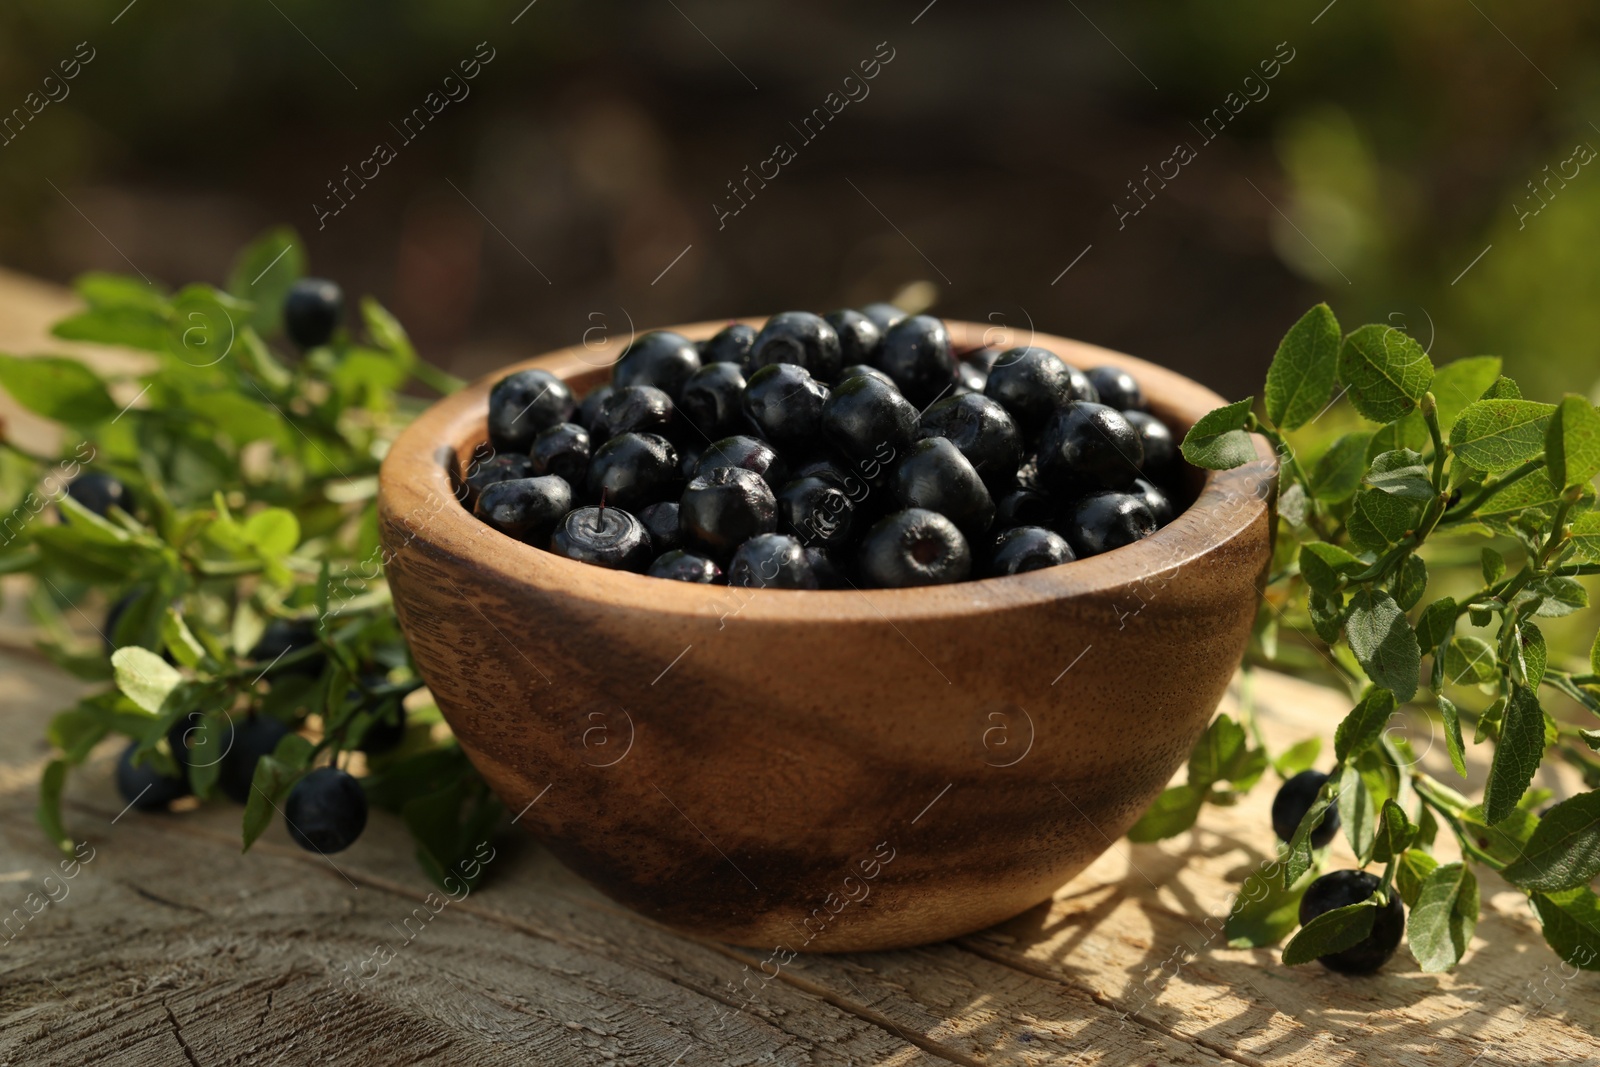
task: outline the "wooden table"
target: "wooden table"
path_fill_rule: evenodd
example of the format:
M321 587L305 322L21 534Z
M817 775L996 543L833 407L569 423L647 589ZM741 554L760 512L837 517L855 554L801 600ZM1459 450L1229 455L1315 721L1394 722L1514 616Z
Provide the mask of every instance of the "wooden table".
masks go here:
M47 721L80 687L17 646L26 637L11 599L0 632L0 786L0 919L10 914L15 937L0 941L0 1067L51 1064L607 1064L611 1065L874 1064L1350 1064L1457 1065L1600 1064L1600 976L1564 968L1544 945L1521 894L1483 872L1485 914L1465 962L1456 975L1423 975L1403 950L1379 977L1352 980L1312 967L1283 968L1275 951L1228 949L1221 931L1231 890L1271 854L1270 781L1235 809L1208 807L1195 831L1156 846L1113 841L1102 858L1049 901L1003 925L951 942L895 952L799 957L765 982L759 952L679 935L620 908L586 886L518 830L504 835L483 886L434 914L402 826L379 813L356 846L331 860L296 849L277 826L246 857L239 854L239 810L222 802L180 815L126 813L109 779L116 748L104 748L68 789L68 827L94 851L72 880L45 882L59 861L31 817ZM1278 746L1312 733L1328 738L1346 706L1334 693L1266 674L1254 686L1268 739ZM0 338L14 347L58 293L0 279ZM60 897L31 916L26 900ZM394 953L373 974L380 945ZM1427 763L1443 767L1441 744Z

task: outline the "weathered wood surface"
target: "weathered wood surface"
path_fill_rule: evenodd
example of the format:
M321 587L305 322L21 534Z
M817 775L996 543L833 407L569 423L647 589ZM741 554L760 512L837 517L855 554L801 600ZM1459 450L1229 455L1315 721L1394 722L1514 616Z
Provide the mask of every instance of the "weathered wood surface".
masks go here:
M336 864L294 848L278 826L246 857L238 854L238 809L221 803L181 815L124 814L109 777L115 748L105 748L69 786L68 825L95 852L71 880L46 882L59 861L32 820L33 792L47 753L42 737L50 713L70 702L79 687L23 651L0 651L0 917L11 917L15 937L0 937L0 1067L58 1064L643 1064L1126 1064L1465 1065L1600 1064L1600 976L1563 969L1544 946L1520 895L1485 873L1485 917L1458 974L1422 975L1402 952L1380 977L1358 980L1278 964L1276 951L1228 950L1219 931L1230 890L1271 854L1270 783L1235 809L1207 808L1196 831L1157 846L1112 842L1106 854L1048 902L1003 925L954 942L903 951L797 958L764 982L761 953L676 935L615 906L568 873L522 833L504 837L483 887L432 915L402 827L383 814ZM1346 707L1330 693L1268 675L1255 686L1267 736L1276 746L1314 732L1327 738ZM383 944L396 953L372 978L344 983ZM12 596L0 621L0 645L26 632ZM0 279L0 324L8 320L19 290ZM0 329L13 348L26 348L26 329ZM37 322L37 303L59 293L24 292ZM1435 772L1444 767L1441 744L1425 760ZM23 921L29 902L60 897ZM1079 817L1064 800L1060 819Z

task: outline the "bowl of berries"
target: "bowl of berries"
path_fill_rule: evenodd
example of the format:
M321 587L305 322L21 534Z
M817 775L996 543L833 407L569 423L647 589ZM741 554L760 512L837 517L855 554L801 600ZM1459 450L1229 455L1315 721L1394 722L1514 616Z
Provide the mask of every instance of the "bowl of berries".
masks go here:
M873 307L820 316L802 312L657 330L605 348L573 347L513 365L437 403L403 432L382 464L379 511L385 563L399 618L419 669L467 754L497 793L564 863L618 901L682 930L783 953L874 949L935 941L995 924L1046 899L1132 825L1188 755L1242 657L1270 553L1277 461L1260 438L1255 461L1220 473L1188 467L1173 444L1221 399L1172 370L1079 342Z

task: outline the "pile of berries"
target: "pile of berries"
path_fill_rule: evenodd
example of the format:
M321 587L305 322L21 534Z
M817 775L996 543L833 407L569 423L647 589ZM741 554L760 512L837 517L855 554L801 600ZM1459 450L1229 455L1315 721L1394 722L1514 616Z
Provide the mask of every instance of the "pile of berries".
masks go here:
M957 354L942 320L881 304L824 315L785 311L756 329L736 322L699 344L667 330L638 336L614 364L612 379L579 400L561 380L544 370L524 370L498 381L489 398L487 447L472 462L463 491L479 518L504 533L572 559L676 580L774 588L909 587L1007 575L1062 564L1145 538L1172 518L1176 451L1170 429L1150 413L1137 380L1113 367L1079 371L1043 347L985 348Z

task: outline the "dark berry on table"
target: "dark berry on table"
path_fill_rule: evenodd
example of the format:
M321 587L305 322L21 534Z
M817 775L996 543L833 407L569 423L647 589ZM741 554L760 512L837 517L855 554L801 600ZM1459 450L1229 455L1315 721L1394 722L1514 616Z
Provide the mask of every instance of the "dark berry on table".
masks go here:
M662 390L652 386L636 386L618 387L601 405L597 423L591 432L593 437L608 438L626 433L649 433L664 434L673 421L674 407L672 399Z
M318 644L316 626L308 621L273 618L266 623L261 636L248 653L248 659L266 669L288 655ZM288 675L320 676L326 663L326 653L320 652L286 665L273 673Z
M613 368L612 384L619 389L634 385L654 386L676 401L685 382L701 365L700 357L693 343L679 334L669 331L652 331L636 338L620 356Z
M1146 412L1137 410L1123 410L1123 416L1134 429L1140 439L1144 457L1141 470L1147 473L1160 473L1171 465L1177 452L1176 443L1170 429L1156 417Z
M747 364L757 331L745 323L732 323L704 342L701 351L702 364L724 363L733 364L741 368Z
M936 436L948 439L969 461L992 491L1003 491L1013 485L1023 457L1023 446L1021 436L1012 418L999 403L977 392L938 401L921 416L920 431L923 437Z
M703 584L720 584L723 572L711 558L680 549L676 549L661 554L650 565L647 572L652 577Z
M894 386L893 379L875 367L864 364L853 364L845 367L841 370L838 380L838 385L851 378L863 376L875 377L887 385Z
M285 330L290 339L302 350L314 348L325 344L331 339L343 316L343 296L341 287L331 280L315 278L302 278L292 284L284 300L283 317Z
M586 486L592 451L592 437L584 427L567 421L548 428L535 437L529 452L533 475L553 475L563 478L571 487Z
M617 507L580 507L572 511L561 521L551 539L551 551L566 558L618 570L644 571L652 557L649 534L635 516Z
M190 788L185 777L164 775L158 771L151 760L154 754L148 754L144 763L136 766L132 760L139 742L132 742L124 750L117 764L115 777L118 790L124 801L140 811L163 811L174 801L190 794Z
M595 388L585 395L571 418L577 424L592 432L599 420L601 407L615 390L614 386L606 383Z
M368 808L364 789L358 780L344 771L330 766L313 769L291 789L283 805L286 826L292 839L303 849L326 854L341 851L358 839L366 824Z
M884 302L877 302L865 306L859 309L861 313L874 323L878 328L880 333L885 333L893 326L907 317L907 313L895 305Z
M1149 507L1158 525L1163 526L1170 522L1175 515L1175 509L1170 499L1166 494L1147 479L1140 478L1135 480L1127 491L1131 494L1141 497Z
M237 803L247 803L252 787L254 773L260 757L272 754L280 740L292 731L288 725L270 715L252 714L234 724L232 745L222 758L218 773L218 784L225 796Z
M809 545L804 548L805 556L820 589L841 589L849 586L848 579L832 553L821 546Z
M1305 770L1286 780L1275 795L1271 810L1272 825L1279 838L1285 842L1290 841L1327 779L1328 775L1312 770ZM1308 836L1313 848L1321 848L1331 843L1342 823L1337 805L1329 807L1318 825Z
M750 375L743 397L744 412L758 432L777 447L803 446L816 440L823 406L829 397L829 390L803 367L787 362L766 365Z
M1037 489L1019 486L999 496L996 500L995 526L1000 529L1016 526L1038 526L1055 527L1061 514L1061 504L1056 498Z
M860 470L859 465L868 462L883 466L891 464L909 448L917 433L919 412L895 386L864 375L836 385L822 410L821 435L831 447L870 481L876 476Z
M526 452L539 432L567 420L572 411L574 402L570 389L555 375L541 369L530 369L513 373L497 383L490 392L488 421L490 442L498 453Z
M843 364L840 340L833 327L821 317L808 312L790 311L770 317L758 333L752 347L748 369L753 372L763 367L780 363L796 364L804 368L821 382L833 382Z
M896 588L960 582L968 578L973 563L968 542L953 522L943 515L926 509L912 508L893 513L876 523L862 540L858 550L858 570L868 585Z
M1076 558L1066 540L1053 531L1037 526L1019 526L1006 530L996 538L985 567L985 573L992 577L1010 575L1054 566L1072 561Z
M530 543L541 544L548 539L556 524L573 507L572 492L568 483L557 475L507 480L488 486L480 493L473 513L487 524L507 535Z
M741 467L721 466L701 473L690 482L679 501L679 531L686 544L705 548L723 557L751 537L775 531L777 523L774 493L759 473Z
M1120 489L1129 486L1138 475L1143 458L1143 450L1138 434L1119 411L1104 405L1087 402L1075 402L1055 413L1047 424L1040 440L1038 454L1039 475L1047 487L1059 492L1087 489Z
M475 495L491 485L504 481L536 476L535 464L528 456L518 453L496 454L480 462L473 462L465 481Z
M763 477L775 491L785 480L786 468L776 450L767 442L759 438L746 435L735 435L714 442L703 451L695 471L696 475L704 474L719 467L738 467L753 471Z
M818 475L809 475L787 482L776 498L779 528L808 545L842 546L848 542L852 528L853 504L840 482Z
M105 517L113 506L129 512L132 507L132 501L125 485L118 479L106 472L87 472L72 480L66 488L66 494L85 509L98 516Z
M606 503L634 512L646 505L675 496L683 483L674 445L656 434L625 433L610 439L595 451L590 464L587 493L589 499L600 499L603 492Z
M919 314L897 323L885 333L874 364L891 378L910 402L920 408L930 404L953 388L955 380L955 362L947 329L941 319Z
M733 362L714 362L706 365L692 375L685 383L678 402L679 418L697 429L705 440L714 441L744 428L743 402L746 380L741 368Z
M650 536L653 553L657 555L681 547L679 504L675 501L661 501L647 506L639 511L638 517Z
M968 536L975 536L987 530L994 518L995 508L992 497L974 467L949 439L941 437L930 437L915 443L894 470L893 483L896 498L905 508L935 510L949 519Z
M1086 376L1098 395L1098 402L1122 411L1144 411L1147 405L1139 383L1129 372L1114 367L1105 366L1088 369Z
M763 533L749 539L738 546L727 569L727 578L729 586L787 589L817 589L818 582L802 545L794 538L783 534Z
M1130 544L1155 532L1158 525L1143 497L1116 491L1098 491L1072 501L1062 522L1062 532L1079 558L1098 554Z
M955 395L963 395L969 393L982 393L986 387L988 375L986 370L977 364L966 361L962 361L957 365Z
M1317 958L1319 962L1332 971L1353 975L1375 974L1394 953L1400 942L1405 927L1405 911L1397 891L1390 888L1387 901L1379 904L1371 933L1355 946ZM1312 882L1301 899L1298 913L1302 926L1323 913L1368 900L1380 885L1380 880L1375 874L1353 870L1339 870L1323 875Z
M839 339L842 361L846 364L871 364L881 343L883 332L873 320L860 311L849 309L841 309L824 315L824 319L834 330Z
M1037 347L1020 347L1002 351L988 373L984 394L1002 405L1012 417L1020 432L1029 440L1038 436L1054 413L1074 400L1074 371L1051 351Z

